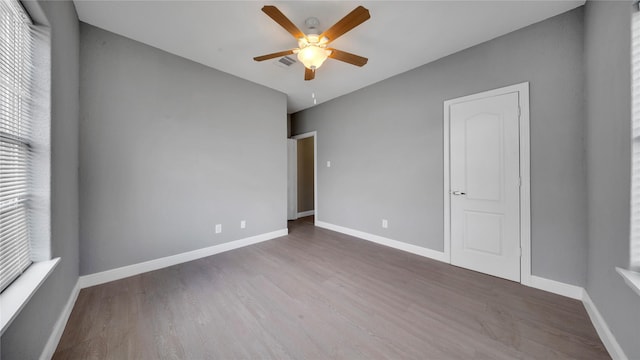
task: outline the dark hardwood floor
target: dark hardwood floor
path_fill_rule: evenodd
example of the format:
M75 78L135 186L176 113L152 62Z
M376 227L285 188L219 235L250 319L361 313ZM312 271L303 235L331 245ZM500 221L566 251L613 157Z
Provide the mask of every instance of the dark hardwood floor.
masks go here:
M290 234L284 237L190 262L82 290L53 359L249 359L266 358L287 359L368 358L415 359L510 359L527 358L550 359L600 359L609 357L595 331L581 302L523 286L519 284L459 268L313 226L311 217L290 223Z

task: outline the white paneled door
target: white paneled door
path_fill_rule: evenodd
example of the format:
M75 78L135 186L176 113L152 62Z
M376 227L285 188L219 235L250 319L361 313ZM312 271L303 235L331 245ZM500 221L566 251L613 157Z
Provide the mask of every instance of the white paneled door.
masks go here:
M449 109L450 123L450 247L452 264L514 281L520 281L520 201L519 92L512 92L452 104Z

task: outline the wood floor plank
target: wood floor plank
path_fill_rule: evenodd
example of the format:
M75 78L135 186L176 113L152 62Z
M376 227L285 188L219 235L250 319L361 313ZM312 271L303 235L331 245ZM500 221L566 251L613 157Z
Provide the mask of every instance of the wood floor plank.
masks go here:
M580 302L520 285L516 283L452 266L313 226L313 217L291 222L288 236L171 267L92 287L81 291L53 359L317 359L321 358L352 359L608 359L608 355Z

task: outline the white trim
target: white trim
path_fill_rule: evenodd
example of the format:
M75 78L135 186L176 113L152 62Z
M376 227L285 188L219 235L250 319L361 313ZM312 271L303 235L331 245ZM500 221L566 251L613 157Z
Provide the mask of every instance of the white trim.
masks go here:
M561 282L533 275L530 278L530 282L526 285L531 287L549 292L563 296L578 300L582 300L585 292L582 287Z
M529 82L518 84L520 112L520 175L521 179L520 196L520 232L521 254L521 283L525 285L530 284L532 275L531 268L531 195L530 190L531 184L530 161L530 131Z
M332 224L316 220L315 226L338 232L386 246L436 260L448 263L444 253L442 252L394 240L380 236Z
M586 291L585 290L582 300L586 310L600 338L612 359L617 360L627 360L628 358L619 344L600 313Z
M67 323L75 304L80 291L80 283L77 281L61 314L55 324L51 334L39 358L41 360L48 360L52 358L62 336Z
M0 336L4 333L12 322L44 282L49 276L60 261L60 257L46 261L34 262L10 285L0 295Z
M297 154L297 139L287 139L287 220L296 220L298 211L298 199L297 172L298 174L297 163L298 159Z
M613 360L626 360L628 359L623 350L613 335L606 322L589 296L586 290L581 287L552 280L532 275L530 278L530 282L529 286L545 291L568 297L579 300L581 300L598 335Z
M632 288L639 296L640 294L640 273L616 267L616 271L624 278L626 284Z
M318 219L318 180L317 182L318 176L318 163L317 159L318 155L318 142L317 131L312 131L305 133L292 136L291 135L291 139L295 139L297 140L312 137L314 138L314 203L315 225L317 225Z
M444 169L443 185L444 207L444 253L446 257L445 261L450 263L451 259L450 248L451 239L450 226L450 119L449 107L454 104L494 96L517 92L519 96L520 116L519 122L520 170L521 184L520 191L520 242L521 250L520 283L530 285L532 281L531 268L531 255L530 178L530 125L529 102L529 82L517 84L458 98L444 101L443 137Z
M302 217L311 216L315 214L315 211L313 210L307 210L309 211L299 212L298 211L297 216L298 218Z
M316 226L348 235L404 251L447 263L450 263L444 252L434 250L390 239L381 236L368 233L321 221L316 221ZM570 298L579 300L583 300L584 289L581 287L556 281L536 276L531 276L531 281L528 286Z
M288 229L283 229L250 237L229 242L204 248L148 261L92 274L80 276L79 283L81 288L85 288L128 277L182 263L213 255L227 251L288 235Z
M536 276L531 276L531 287L582 301L591 321L610 356L616 360L629 360L617 341L586 291L581 287L560 282ZM80 277L73 290L61 314L58 319L41 355L40 360L51 359L57 347L79 294L79 289L115 280L151 270L146 270L128 275L121 272L113 272L109 271ZM432 250L344 227L316 220L316 226L348 235L443 262L447 262L444 253ZM166 264L174 265L181 262L174 262L179 257L183 258L195 256L197 252L200 257L195 257L191 260L276 238L288 234L287 228L277 231L207 248L160 259L158 265L162 262ZM139 270L156 260L114 270L122 270L126 268L133 270ZM108 275L118 275L118 278ZM212 249L217 251L211 253Z
M443 159L444 163L443 170L443 186L444 206L443 210L444 212L443 217L444 221L443 226L444 228L443 251L446 257L446 262L451 263L450 243L451 241L451 215L450 200L451 202L450 193L451 193L450 186L450 110L449 112L450 105L446 100L444 103L443 136Z

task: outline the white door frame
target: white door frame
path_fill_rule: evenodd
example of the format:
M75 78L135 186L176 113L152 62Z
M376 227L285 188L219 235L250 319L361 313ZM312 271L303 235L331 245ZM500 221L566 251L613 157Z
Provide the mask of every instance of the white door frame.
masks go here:
M445 101L444 106L444 139L444 215L444 250L445 258L451 264L451 241L450 166L450 117L449 110L452 105L473 100L517 92L519 100L519 122L520 176L521 180L520 195L520 241L521 251L520 282L525 285L531 285L531 241L530 192L530 124L529 101L529 82L518 84Z
M317 140L317 131L313 131L305 133L296 135L291 137L291 139L299 140L302 139L312 137L314 138L314 226L318 221L318 186L317 177L318 179L317 172L317 147L318 149Z
M288 138L287 141L287 213L287 220L296 220L298 211L297 204L297 140Z

